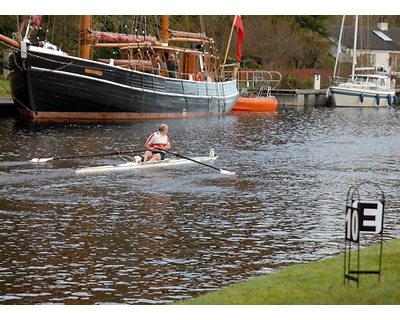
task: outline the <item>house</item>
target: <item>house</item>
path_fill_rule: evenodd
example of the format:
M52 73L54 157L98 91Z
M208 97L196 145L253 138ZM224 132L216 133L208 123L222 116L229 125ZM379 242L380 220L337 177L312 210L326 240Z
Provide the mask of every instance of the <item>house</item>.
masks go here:
M360 66L372 66L377 68L384 66L388 67L394 71L400 71L400 28L389 28L388 24L385 19L380 19L376 27L367 26L365 27L358 27L357 44L357 61ZM354 44L354 25L352 26L344 26L343 29L341 43L341 50L342 54L339 55L339 61L343 63L351 63ZM332 49L332 53L336 58L338 41L340 34L341 26L332 26L328 29L332 35L331 39L335 45Z

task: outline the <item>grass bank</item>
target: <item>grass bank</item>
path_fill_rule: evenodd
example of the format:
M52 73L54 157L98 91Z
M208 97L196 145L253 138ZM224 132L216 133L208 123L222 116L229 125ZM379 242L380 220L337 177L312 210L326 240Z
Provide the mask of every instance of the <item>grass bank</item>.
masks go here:
M173 305L400 305L400 238L383 243L383 247L380 282L377 274L364 274L360 275L359 287L354 281L344 283L344 255L305 264L291 266L273 274L255 277L244 282L237 283L207 294L202 295L196 298L179 301ZM379 256L380 246L376 245L360 250L360 269L367 270L377 270L379 265ZM352 262L356 260L353 254Z
M11 92L10 88L10 84L8 80L0 80L0 97L11 97L10 91Z

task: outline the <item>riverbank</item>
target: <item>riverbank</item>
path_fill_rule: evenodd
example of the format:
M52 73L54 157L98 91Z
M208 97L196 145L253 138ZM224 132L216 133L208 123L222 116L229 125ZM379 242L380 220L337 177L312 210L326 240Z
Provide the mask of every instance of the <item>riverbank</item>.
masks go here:
M344 282L344 255L310 263L294 265L272 274L256 277L246 281L237 283L207 294L201 295L196 298L176 302L175 305L400 305L400 275L399 271L400 263L400 239L383 243L381 276L369 274L361 275L358 288L356 282ZM371 267L376 268L379 255L379 244L360 250L361 269L371 270Z

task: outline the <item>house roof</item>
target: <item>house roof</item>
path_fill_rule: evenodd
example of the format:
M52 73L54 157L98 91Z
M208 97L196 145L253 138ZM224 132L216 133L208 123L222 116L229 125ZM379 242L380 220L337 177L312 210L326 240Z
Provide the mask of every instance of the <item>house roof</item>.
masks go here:
M377 27L358 27L357 44L357 49L377 50L388 51L395 51L400 52L400 28L388 28L388 30L381 30ZM346 47L352 49L354 45L354 26L344 26L343 28L341 45ZM339 38L341 26L332 26L328 28L330 32L335 39L336 44ZM387 37L393 41L386 41L383 39ZM381 36L377 35L381 33Z

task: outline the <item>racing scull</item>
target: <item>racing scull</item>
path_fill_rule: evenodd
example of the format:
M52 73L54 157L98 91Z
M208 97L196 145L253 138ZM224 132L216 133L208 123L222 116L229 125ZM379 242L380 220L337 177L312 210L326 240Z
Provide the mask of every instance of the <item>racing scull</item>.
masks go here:
M121 164L100 166L80 168L76 170L76 174L84 174L105 172L112 171L124 171L140 169L145 169L163 167L187 164L191 163L192 161L187 159L181 158L167 158L164 160L157 161L150 163L126 162ZM191 159L201 163L214 160L219 157L215 155L211 156L196 157L192 158Z

